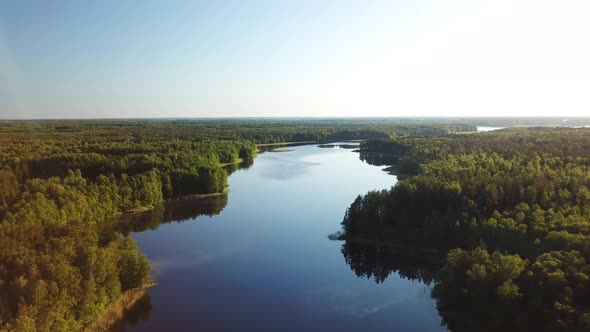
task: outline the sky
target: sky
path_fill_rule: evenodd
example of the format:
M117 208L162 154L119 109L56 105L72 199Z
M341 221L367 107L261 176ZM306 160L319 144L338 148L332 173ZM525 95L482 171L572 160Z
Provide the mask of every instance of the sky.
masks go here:
M142 0L0 0L0 119L68 118L213 117L317 116L322 117L391 116L590 116L590 1L501 0L487 1L431 0L348 1L310 0L162 1Z

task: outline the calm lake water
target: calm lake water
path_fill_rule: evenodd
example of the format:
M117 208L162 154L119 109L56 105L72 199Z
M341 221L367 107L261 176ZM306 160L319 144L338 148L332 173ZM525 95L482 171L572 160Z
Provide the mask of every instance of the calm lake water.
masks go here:
M328 235L338 231L346 209L358 195L373 189L385 189L394 185L397 179L380 168L360 161L358 153L343 148L323 148L307 145L287 148L294 151L261 153L249 168L236 171L229 178L229 193L227 197L194 204L212 204L216 206L190 209L188 213L158 212L158 218L164 218L165 223L151 222L149 230L131 233L152 264L157 285L149 291L149 295L117 330L126 331L413 331L444 331L434 301L430 297L431 287L417 280L410 281L393 272L383 283L354 274L341 252L343 242L328 239Z

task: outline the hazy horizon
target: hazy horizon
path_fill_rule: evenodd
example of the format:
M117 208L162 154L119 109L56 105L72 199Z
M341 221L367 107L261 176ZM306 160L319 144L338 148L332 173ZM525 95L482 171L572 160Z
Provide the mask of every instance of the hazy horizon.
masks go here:
M189 118L309 118L394 117L586 117L590 112L590 44L584 42L590 29L590 3L582 1L555 2L522 0L516 1L337 1L218 1L214 2L154 1L16 1L0 0L0 119L92 119Z
M279 121L283 120L287 121L308 120L318 121L325 120L377 120L381 119L386 120L397 120L408 121L406 120L423 121L427 124L429 120L458 120L457 124L462 120L468 121L481 120L489 121L518 120L547 120L562 121L563 126L568 126L568 121L575 120L571 126L581 126L590 127L590 116L485 116L440 116L435 115L431 116L221 116L167 117L81 117L52 118L50 117L42 118L0 118L0 122L37 121L142 121L150 121L148 120L158 121L195 120L211 121L218 120L275 120ZM558 126L558 123L535 123L534 122L514 126ZM589 122L586 124L580 122L581 119ZM487 124L479 124L483 127Z

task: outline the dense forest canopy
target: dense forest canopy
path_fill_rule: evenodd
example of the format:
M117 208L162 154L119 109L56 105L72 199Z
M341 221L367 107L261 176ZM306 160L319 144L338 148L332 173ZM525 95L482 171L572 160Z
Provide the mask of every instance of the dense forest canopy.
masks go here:
M343 253L357 274L374 275L377 281L382 281L395 266L389 269L380 258L369 261L353 251L354 244L372 242L374 247L401 248L413 253L432 253L432 257L445 257L444 266L436 276L433 294L443 321L453 331L590 331L590 154L590 129L553 129L531 128L430 138L419 137L372 140L361 144L361 157L378 164L391 164L408 177L400 181L390 190L371 192L357 198L350 206L343 221L345 245ZM382 249L373 254L384 255Z
M196 140L249 140L257 143L344 140L375 138L387 138L391 136L411 136L420 135L429 136L446 134L454 132L476 131L475 124L464 124L459 119L455 121L439 120L434 121L404 118L318 119L266 119L250 118L240 119L230 118L221 119L119 120L62 120L16 121L0 121L0 133L28 133L35 136L40 136L70 133L88 136L103 135L116 135L146 139L154 137Z
M546 127L590 127L590 117L555 116L546 117L530 116L525 117L521 116L517 117L487 116L474 116L472 117L463 117L459 118L455 117L426 117L417 119L411 118L403 118L403 120L430 123L447 124L460 123L470 125L485 127L512 127L516 126L533 127L537 127L541 126Z
M3 121L0 125L0 331L52 331L81 330L87 327L124 292L144 288L150 281L148 263L131 238L120 234L137 228L153 227L167 218L159 207L152 212L154 223L121 225L121 218L112 218L123 212L154 207L166 200L195 195L223 194L226 190L228 173L236 169L239 162L247 167L257 152L257 143L347 140L357 140L403 136L439 136L455 132L474 131L474 126L449 123L439 124L368 120L219 120L121 120ZM224 198L210 199L212 203L202 213L218 213L225 205ZM184 209L191 216L196 211Z

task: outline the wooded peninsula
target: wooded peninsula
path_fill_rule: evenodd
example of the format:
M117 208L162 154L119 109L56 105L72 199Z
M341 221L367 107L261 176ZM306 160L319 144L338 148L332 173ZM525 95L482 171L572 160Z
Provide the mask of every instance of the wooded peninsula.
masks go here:
M452 331L590 331L590 143L590 129L544 128L518 128L475 134L371 140L361 144L361 158L380 165L390 165L403 179L389 190L371 192L357 198L349 207L343 221L344 255L355 272L381 282L392 272L397 271L409 278L418 278L434 285L432 295L445 325ZM393 247L422 259L404 260L404 254L392 254Z

